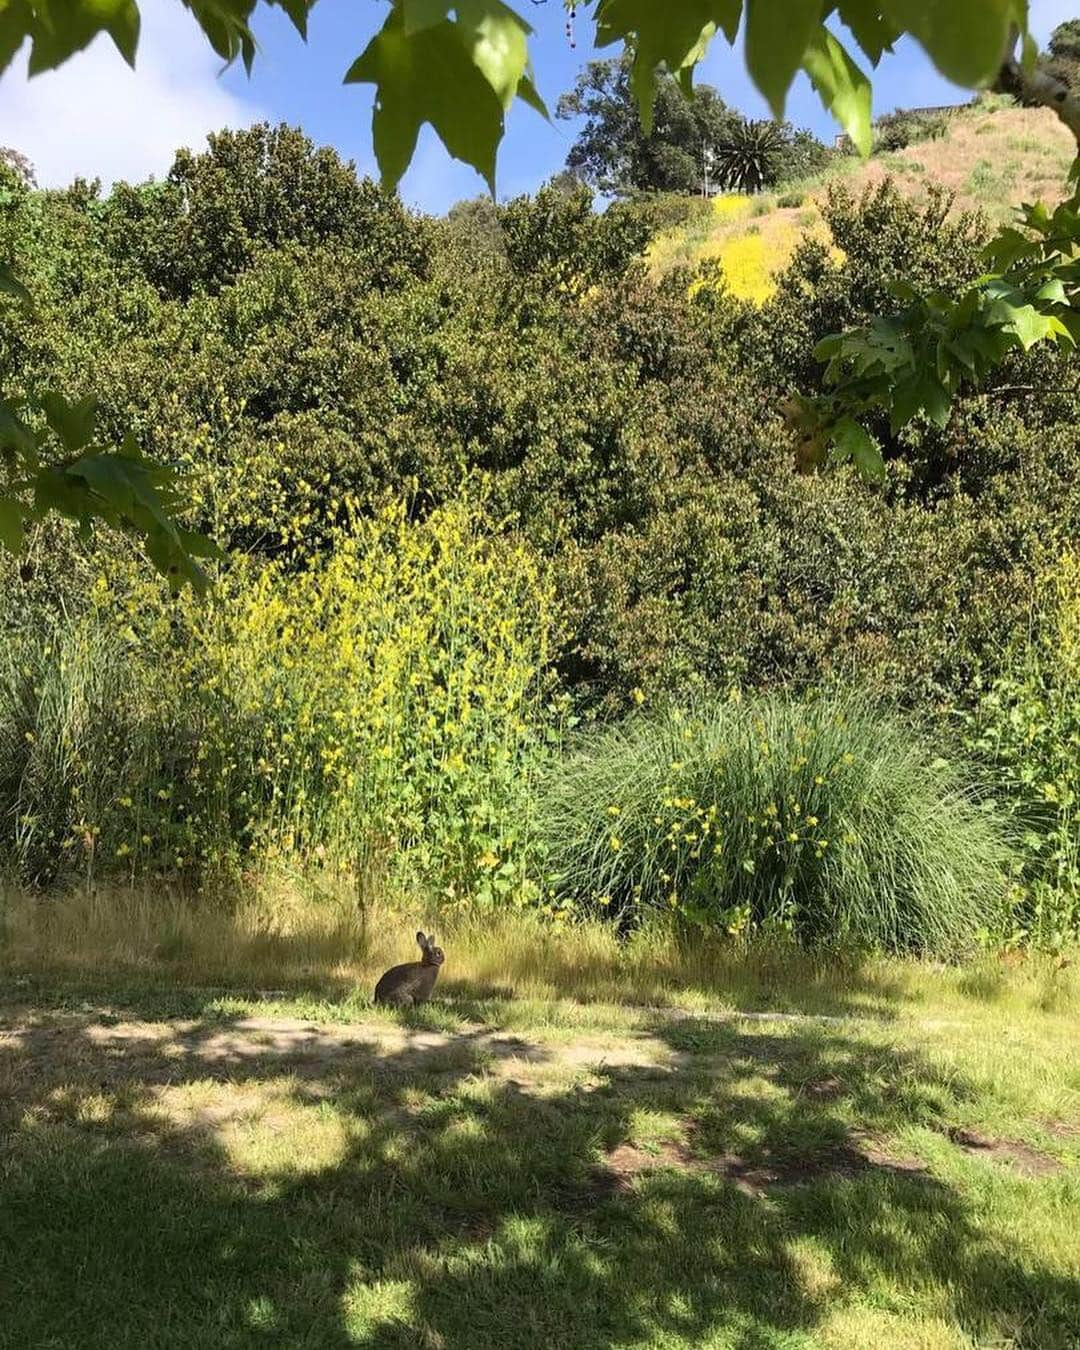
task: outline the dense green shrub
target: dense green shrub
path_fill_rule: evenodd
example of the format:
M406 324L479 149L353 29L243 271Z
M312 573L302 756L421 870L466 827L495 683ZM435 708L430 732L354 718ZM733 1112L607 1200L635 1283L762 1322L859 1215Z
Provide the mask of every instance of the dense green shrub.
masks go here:
M652 694L698 687L813 685L855 677L891 698L944 710L970 700L975 676L994 676L1008 639L1025 633L1033 580L1049 549L1078 532L1080 488L1074 466L1076 397L1043 356L1011 360L997 386L961 402L947 431L920 426L891 441L889 482L877 492L837 472L805 480L794 475L780 404L793 387L812 390L821 374L810 353L820 337L892 304L887 282L903 271L921 285L949 285L979 270L980 222L949 217L943 199L915 205L887 188L858 201L839 193L825 208L844 265L815 243L803 244L773 299L759 311L706 288L688 304L686 276L656 284L641 261L651 221L639 203L594 213L587 195L560 183L529 199L462 210L436 228L294 138L257 129L220 140L207 156L179 160L174 184L98 196L84 186L65 193L24 192L0 214L0 231L19 253L39 306L34 324L10 307L0 331L0 360L12 381L47 381L77 396L93 373L106 433L131 425L147 449L180 467L194 494L192 520L232 551L279 559L300 533L313 546L333 528L342 493L369 509L387 494L411 497L419 514L454 496L468 473L486 476L493 525L510 520L551 562L565 618L558 665L579 702L622 709L637 686ZM102 535L92 551L61 528L34 541L30 583L0 557L0 624L15 629L49 609L80 613L111 541ZM191 224L227 217L233 241L183 285L162 273L185 217L154 199L182 182ZM270 219L269 203L295 207L292 225ZM129 194L146 192L145 216L136 218ZM195 252L208 259L215 244L210 227Z
M1000 820L967 790L957 770L942 760L903 722L852 699L834 698L808 703L775 697L751 702L705 703L689 714L677 711L644 717L594 735L548 778L539 813L553 889L564 903L612 912L627 922L674 910L696 923L722 926L731 932L780 929L809 944L853 944L897 951L957 952L1004 919L1011 854Z
M318 148L297 128L261 124L249 129L211 134L206 152L179 151L165 183L134 187L121 183L97 209L112 254L132 260L166 297L186 297L199 290L216 291L237 278L264 249L291 244L307 249L332 241L351 250L369 285L385 288L424 274L429 263L429 227L369 179L358 180L354 168L329 147Z
M1080 934L1080 558L1074 553L1064 555L1040 580L1029 641L1015 644L1005 665L968 718L968 745L985 761L1000 800L1013 819L1024 862L1025 898L1016 915L1017 936L1057 947Z
M884 115L877 120L874 127L874 149L878 152L894 152L930 139L940 139L948 129L947 114L914 110L901 110Z

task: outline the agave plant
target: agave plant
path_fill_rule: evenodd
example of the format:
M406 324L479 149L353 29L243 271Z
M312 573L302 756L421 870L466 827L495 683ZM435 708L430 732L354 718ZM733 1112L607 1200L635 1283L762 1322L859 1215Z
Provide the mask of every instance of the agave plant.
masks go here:
M745 121L734 125L725 139L714 147L713 161L719 181L730 190L746 193L758 192L769 183L775 181L784 148L784 137L778 125L769 121Z

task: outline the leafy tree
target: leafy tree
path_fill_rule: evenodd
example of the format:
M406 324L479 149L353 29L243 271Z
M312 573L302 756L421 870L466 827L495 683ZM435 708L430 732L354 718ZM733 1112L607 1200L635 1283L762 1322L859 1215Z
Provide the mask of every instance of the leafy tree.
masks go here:
M384 288L426 268L426 228L404 209L399 199L367 179L359 180L353 168L328 147L317 148L299 129L262 123L246 130L211 133L205 153L180 150L163 186L117 187L104 209L108 228L115 231L120 253L132 257L165 297L186 297L199 290L217 292L247 268L261 249L289 243L309 249L332 240L367 253L363 270L369 284Z
M1057 26L1051 35L1048 45L1049 52L1052 57L1065 60L1080 61L1080 18L1073 18Z
M598 45L622 45L633 53L630 79L646 135L667 73L689 94L695 69L718 32L732 45L743 32L747 70L779 119L789 87L801 69L863 154L871 148L871 81L827 22L837 15L871 67L905 34L914 38L944 76L965 87L995 86L1051 108L1080 141L1080 93L1056 72L1041 66L1027 32L1028 0L761 0L676 0L644 5L640 0L597 0L589 6ZM1009 350L1046 340L1071 348L1077 344L1076 284L1079 196L1052 219L1029 211L1022 230L1003 234L990 253L991 276L959 298L903 291L903 314L835 342L825 350L834 382L828 400L795 409L808 444L875 475L881 472L881 450L858 418L866 410L885 405L895 425L919 416L948 417L955 392L995 366ZM547 114L532 79L528 43L533 29L505 0L394 0L381 27L346 72L346 82L374 84L373 141L385 183L395 186L410 163L422 125L431 123L451 154L471 164L492 184L506 112L518 97ZM85 524L102 516L139 534L155 562L177 580L201 580L191 541L172 521L172 484L158 478L129 439L118 449L96 445L89 402L59 403L56 390L39 389L24 397L8 394L0 407L5 473L0 497L0 538L9 549L20 549L26 522L58 510ZM55 68L105 31L130 63L137 58L140 7L131 0L11 0L0 11L0 73L29 38L31 74ZM220 56L252 66L257 50L250 22L258 0L183 0ZM0 286L17 305L31 302L8 257L0 271ZM303 37L314 0L268 0L284 9Z
M563 119L586 119L566 162L570 170L605 193L625 194L633 191L652 190L688 193L700 191L707 181L741 191L756 191L783 178L797 177L821 167L829 151L808 132L796 130L786 123L748 122L738 111L728 107L713 87L701 84L689 100L672 75L658 71L651 130L643 129L632 84L633 59L626 55L619 59L590 62L571 93L560 99L556 114Z
M573 91L559 99L557 114L562 119L586 119L566 160L569 169L604 193L619 194L642 190L692 192L701 189L704 168L703 155L711 148L730 139L744 119L725 105L713 87L700 86L693 100L688 100L670 75L659 75L651 129L647 132L642 126L632 86L632 60L628 57L590 62L580 76Z
M36 170L27 157L19 151L10 147L0 147L0 183L4 184L5 190L36 187Z

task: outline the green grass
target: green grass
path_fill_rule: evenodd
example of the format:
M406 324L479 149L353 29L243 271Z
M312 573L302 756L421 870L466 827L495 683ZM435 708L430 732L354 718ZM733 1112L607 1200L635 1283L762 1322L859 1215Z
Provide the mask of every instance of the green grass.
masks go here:
M163 985L109 986L107 979L2 976L0 989L0 1347L130 1347L596 1347L1075 1347L1080 1315L1080 1076L1074 1054L1080 1005L1074 968L1048 962L954 970L879 961L833 969L777 954L744 960L738 997L769 1006L781 982L787 1007L829 1007L833 1020L748 1020L722 1013L736 962L715 969L711 1006L692 1016L617 1003L579 1003L569 959L563 1000L490 996L469 966L439 987L444 999L410 1018L370 1008L361 995L265 1001Z

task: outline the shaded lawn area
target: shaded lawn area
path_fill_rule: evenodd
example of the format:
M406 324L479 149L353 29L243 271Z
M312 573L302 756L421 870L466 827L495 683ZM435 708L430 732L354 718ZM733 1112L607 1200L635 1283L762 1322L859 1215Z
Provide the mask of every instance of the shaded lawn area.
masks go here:
M342 1008L298 1018L288 1008L207 1002L160 997L65 999L0 989L0 1347L31 1347L567 1347L1080 1346L1080 1118L1074 1013L1037 1013L1020 1025L973 1001L965 1019L858 1018L780 1021L597 1007L556 1017L539 1005L447 1003L411 1017Z

